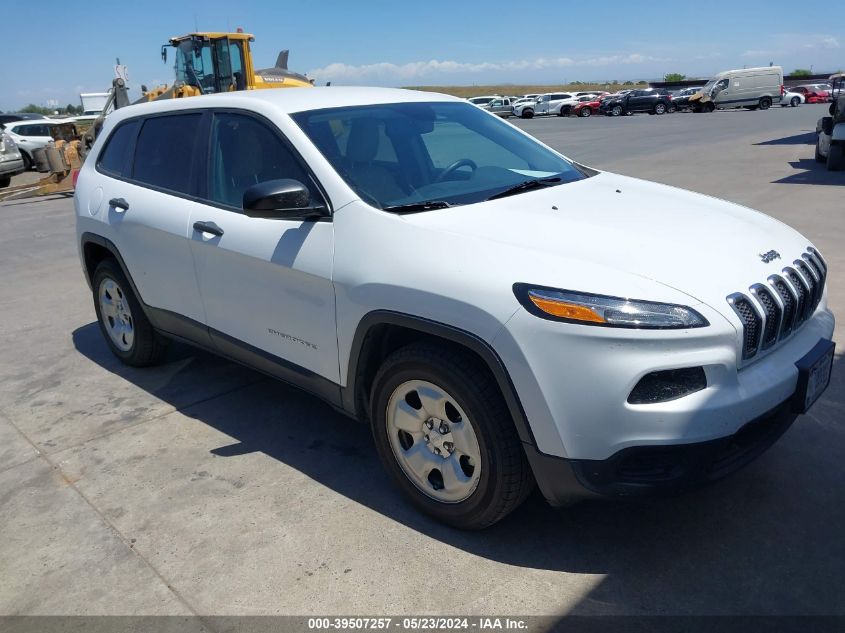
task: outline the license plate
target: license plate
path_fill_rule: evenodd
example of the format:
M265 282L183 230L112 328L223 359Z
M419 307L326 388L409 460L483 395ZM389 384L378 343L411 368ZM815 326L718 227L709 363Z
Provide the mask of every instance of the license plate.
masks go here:
M799 371L798 387L795 395L794 408L798 413L805 413L823 393L829 384L833 365L835 345L831 340L821 339L811 351L795 364Z

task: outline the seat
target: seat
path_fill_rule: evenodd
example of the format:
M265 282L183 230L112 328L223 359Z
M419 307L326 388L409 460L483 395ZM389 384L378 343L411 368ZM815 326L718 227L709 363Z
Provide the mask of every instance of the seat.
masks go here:
M248 187L268 179L262 176L262 170L265 166L264 159L263 142L253 125L232 122L219 126L219 147L222 151L225 176L219 179L217 183L219 198L226 203L241 208L244 192Z
M406 197L408 193L402 188L393 172L373 161L378 153L381 136L379 132L379 120L367 118L362 118L353 120L347 141L345 157L349 165L348 173L353 182L366 194L382 203L389 203Z

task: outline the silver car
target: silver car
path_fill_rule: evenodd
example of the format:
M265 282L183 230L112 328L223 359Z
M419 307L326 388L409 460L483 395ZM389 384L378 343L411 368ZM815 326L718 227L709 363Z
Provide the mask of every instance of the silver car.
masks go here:
M501 117L506 118L512 116L513 112L512 110L514 99L507 97L499 97L482 106L485 109Z
M12 176L22 173L24 170L24 162L21 154L16 144L9 135L5 133L0 124L0 188L5 188L9 186Z

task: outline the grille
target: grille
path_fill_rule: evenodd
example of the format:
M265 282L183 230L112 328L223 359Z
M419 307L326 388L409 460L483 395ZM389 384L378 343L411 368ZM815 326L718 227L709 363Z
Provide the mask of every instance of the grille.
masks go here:
M750 286L748 294L740 292L728 296L727 300L742 323L742 358L749 361L762 349L767 349L789 336L814 313L823 295L827 273L827 265L819 253L811 247L801 258L794 261L792 266L784 268L781 275L772 275L766 282Z

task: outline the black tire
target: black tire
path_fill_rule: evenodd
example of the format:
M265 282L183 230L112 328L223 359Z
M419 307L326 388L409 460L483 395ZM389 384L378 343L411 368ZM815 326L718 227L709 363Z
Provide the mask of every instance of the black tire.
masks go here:
M796 96L797 97L793 97L790 101L790 106L792 107L796 107L800 105L800 98Z
M845 146L839 143L834 144L832 143L829 149L829 152L827 158L827 167L828 171L840 171L845 170L845 157L843 154L843 149Z
M564 117L568 117L570 115L571 111L571 106L563 106L558 113L558 116Z
M676 106L672 105L670 105L667 110L668 113L674 113L678 111L678 109Z
M704 111L708 113L711 113L715 111L716 107L712 102L708 103L704 106Z
M656 115L662 115L666 113L667 109L666 105L661 102L659 102L655 104L653 113Z
M759 104L759 108L762 110L766 110L770 108L772 104L772 99L768 97L764 97L760 99Z
M518 507L533 490L534 480L507 406L495 380L473 356L461 351L426 343L414 343L396 351L384 361L374 379L371 395L370 417L374 439L381 461L395 483L418 509L449 525L462 529L475 530L487 527L500 520ZM445 390L466 414L477 438L480 451L480 478L474 491L465 500L451 503L436 500L419 489L403 471L391 446L387 422L387 409L394 391L403 384L412 380L427 381Z
M610 112L611 116L617 117L623 115L624 111L621 105L616 105L611 108Z
M11 176L3 176L1 177L0 178L0 188L6 188L10 185L11 181Z
M101 332L113 354L125 364L136 367L144 367L157 364L163 359L170 341L156 332L147 318L126 277L116 260L108 258L100 262L96 268L92 280L94 306ZM107 317L102 313L99 292L102 284L108 280L115 282L122 293L122 297L128 305L133 329L133 341L129 349L123 350L117 347L108 331Z
M592 110L588 105L587 107L583 107L579 112L579 116L582 117L590 117L592 114Z
M533 118L534 114L533 110L529 108L525 109L524 109L521 116L525 119L529 119Z
M23 162L24 172L28 172L32 169L33 163L31 157L25 151L20 151Z

